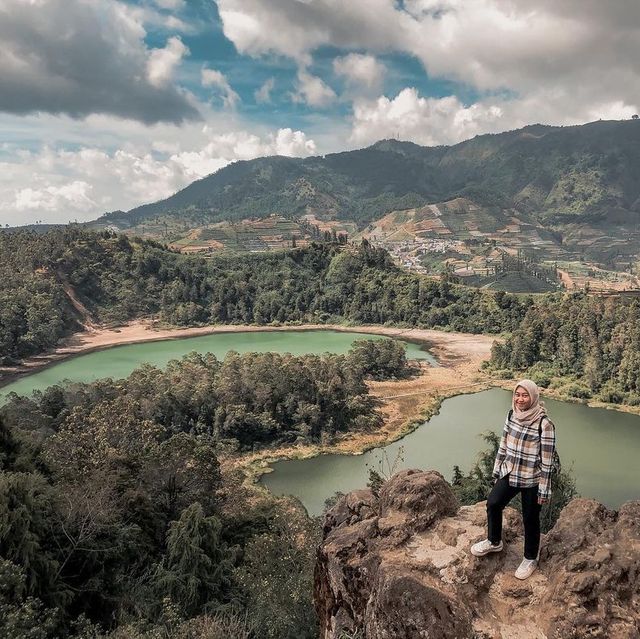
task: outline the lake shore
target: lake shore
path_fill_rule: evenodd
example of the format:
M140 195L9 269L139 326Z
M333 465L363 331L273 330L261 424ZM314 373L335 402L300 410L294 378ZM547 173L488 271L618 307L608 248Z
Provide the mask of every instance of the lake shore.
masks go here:
M272 470L271 464L286 459L302 459L324 454L347 454L358 455L401 439L438 412L444 399L457 395L476 392L493 387L511 389L517 380L496 379L495 374L482 368L482 364L490 358L492 344L500 337L424 329L369 325L304 324L291 326L221 325L181 329L156 327L149 321L136 321L121 327L109 329L95 329L75 334L66 339L54 351L30 358L18 366L0 369L0 388L22 377L70 358L121 345L186 338L219 333L328 330L383 335L421 344L437 358L440 366L434 367L423 361L418 363L418 374L410 379L368 383L369 390L379 401L379 409L384 419L382 427L373 432L347 432L331 443L266 449L254 453L223 455L220 460L224 470L241 472L246 483L259 490L267 490L257 485L259 478ZM551 398L632 413L640 414L640 407L608 404L596 401L578 400L551 389L544 389L544 395Z
M257 484L261 476L272 471L272 463L288 459L305 459L323 454L343 454L358 455L401 439L414 430L438 412L443 401L452 396L484 390L500 384L481 369L481 365L490 358L491 346L497 337L414 329L390 329L386 327L356 327L388 330L394 332L384 334L411 340L423 340L429 344L431 351L441 363L441 367L432 367L421 361L418 375L409 379L366 383L370 391L380 402L379 409L384 419L383 427L373 432L357 432L345 433L329 444L300 445L268 449L242 455L232 455L220 460L226 471L240 470L244 473L247 483L258 489L267 490Z
M302 458L329 453L360 454L405 436L437 411L444 398L464 392L474 392L490 387L490 377L480 370L482 363L490 358L491 346L497 337L424 329L368 325L349 326L332 324L305 324L293 326L217 325L203 327L179 329L159 329L147 321L137 321L115 329L96 329L75 334L66 339L54 351L27 359L20 366L1 369L0 388L24 376L74 357L116 346L171 339L180 339L218 333L233 333L263 331L293 331L327 330L383 335L421 344L435 356L441 366L434 367L425 362L418 362L418 374L410 379L367 383L370 391L379 401L379 409L384 419L383 427L374 432L345 434L332 444L289 447L265 450L247 455L232 455L220 460L227 469L241 469L251 484L262 474L269 471L269 462L296 457Z
M372 449L383 447L405 437L438 413L444 400L456 396L496 388L512 391L518 379L500 379L481 369L482 362L489 359L491 352L483 354L476 350L477 345L471 347L471 352L463 353L465 341L457 342L458 359L452 358L440 368L433 368L421 363L420 375L415 379L367 383L371 393L383 401L380 410L384 417L384 426L372 433L353 432L344 434L332 444L281 447L228 458L220 461L227 470L239 470L244 474L246 484L261 492L269 490L259 483L261 477L273 471L272 463L295 459L305 459L326 454L361 455ZM542 389L542 396L551 399L633 414L640 415L640 407L607 403L595 400L584 400L569 396L554 389Z
M389 336L420 343L426 346L443 365L465 359L470 354L486 354L495 337L459 333L455 333L426 329L399 328L374 325L350 326L331 324L304 324L292 326L224 325L185 328L157 328L150 321L140 320L115 328L98 328L76 333L62 340L58 347L50 351L26 359L18 365L0 367L0 388L28 375L74 357L116 346L172 339L181 339L219 333L250 332L254 331L329 330L369 333Z

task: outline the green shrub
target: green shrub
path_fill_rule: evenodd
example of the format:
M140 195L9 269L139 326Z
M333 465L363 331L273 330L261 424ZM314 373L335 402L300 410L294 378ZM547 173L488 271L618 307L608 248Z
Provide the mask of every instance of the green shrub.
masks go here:
M544 535L554 526L563 508L573 499L578 496L575 480L572 467L567 471L561 470L560 473L552 475L551 480L552 492L550 501L541 508L540 519L541 531Z
M592 397L592 393L590 389L586 386L578 383L570 383L560 388L560 390L570 396L579 399L588 399Z
M527 374L529 378L542 388L547 388L551 385L554 375L552 368L547 364L543 362L538 362L529 368Z
M618 389L614 387L612 383L607 383L601 390L597 398L604 402L616 404L622 404L625 400L625 395Z
M151 626L147 624L122 626L112 633L103 635L89 629L77 636L80 639L166 639L170 638L175 639L249 639L255 636L256 628L245 615L229 614L203 615L184 622L177 613L173 615L163 615L161 623Z
M549 373L541 372L534 372L530 374L530 379L536 383L539 387L543 388L547 388L550 386L552 378Z
M256 638L265 639L316 639L318 635L317 620L313 603L313 572L316 556L316 549L320 541L320 527L317 520L311 519L301 509L287 503L276 510L269 531L255 536L246 544L242 563L235 574L249 617L257 628Z

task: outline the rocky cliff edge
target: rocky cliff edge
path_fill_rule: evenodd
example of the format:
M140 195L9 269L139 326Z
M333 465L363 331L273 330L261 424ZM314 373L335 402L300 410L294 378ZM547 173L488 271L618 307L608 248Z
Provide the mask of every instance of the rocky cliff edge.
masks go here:
M357 490L342 497L325 516L323 542L319 548L315 576L315 602L321 626L321 639L340 639L354 636L365 639L580 639L585 638L640 639L640 501L628 502L617 511L610 511L596 501L578 498L567 504L554 528L543 537L539 570L527 581L518 581L513 575L523 554L523 531L520 514L511 508L504 510L504 551L478 559L469 553L470 544L486 537L486 502L460 507L448 483L435 471L404 470L394 475L381 489L378 497L369 489Z

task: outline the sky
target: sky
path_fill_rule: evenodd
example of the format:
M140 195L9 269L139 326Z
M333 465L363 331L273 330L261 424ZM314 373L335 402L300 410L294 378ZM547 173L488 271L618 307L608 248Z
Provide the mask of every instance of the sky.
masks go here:
M275 154L302 157L364 147L380 139L391 137L424 145L454 144L479 134L500 132L535 123L570 125L602 119L625 119L640 111L640 2L633 0L258 0L0 0L0 225L89 221L110 210L125 210L163 198L234 161Z

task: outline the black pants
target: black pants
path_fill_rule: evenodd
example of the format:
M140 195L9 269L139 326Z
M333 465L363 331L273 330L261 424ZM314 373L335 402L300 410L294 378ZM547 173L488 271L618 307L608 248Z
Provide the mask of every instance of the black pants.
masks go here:
M538 503L538 486L526 488L509 486L509 474L496 482L491 491L487 500L488 532L488 540L497 545L502 539L502 518L504 509L513 498L520 492L522 503L522 510L525 533L524 554L525 559L536 559L538 554L540 539L540 513L541 507Z

